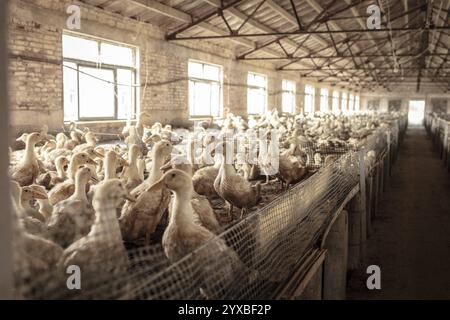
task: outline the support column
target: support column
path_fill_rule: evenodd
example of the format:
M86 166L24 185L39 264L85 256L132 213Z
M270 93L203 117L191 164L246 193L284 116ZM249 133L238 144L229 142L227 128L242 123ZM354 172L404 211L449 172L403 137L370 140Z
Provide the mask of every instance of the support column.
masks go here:
M11 242L12 244L12 233L10 204L9 181L8 173L9 159L7 150L8 142L8 133L9 129L8 125L9 119L8 94L8 59L7 46L8 14L9 0L0 1L0 61L2 62L0 65L0 108L2 116L0 118L0 143L2 150L0 154L0 190L3 190L0 194L0 203L2 203L2 209L0 213L0 299L13 299L13 280L12 273L13 267Z
M327 249L327 256L324 263L323 278L323 299L328 300L345 299L346 295L346 280L347 270L348 248L348 213L344 209L339 215L330 230L325 242L324 248Z

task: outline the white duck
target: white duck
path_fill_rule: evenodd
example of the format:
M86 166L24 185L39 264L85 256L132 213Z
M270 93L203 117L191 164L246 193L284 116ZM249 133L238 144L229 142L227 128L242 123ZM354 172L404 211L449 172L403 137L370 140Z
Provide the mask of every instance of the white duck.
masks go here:
M54 206L51 218L48 223L48 227L50 238L64 248L68 247L71 244L82 237L88 234L95 219L95 214L94 210L88 201L86 193L86 186L92 175L92 172L89 168L83 167L77 171L75 179L75 192L68 198L59 202Z
M34 183L40 172L38 160L36 156L35 149L36 144L44 139L43 134L35 132L27 135L26 146L24 155L20 162L15 166L10 169L10 174L12 179L18 182L20 186L24 186L29 185Z
M81 268L85 285L83 289L88 291L96 288L101 284L108 282L110 283L123 277L128 267L129 261L123 242L118 222L116 216L116 209L122 203L124 199L132 200L132 198L121 181L117 179L112 179L102 182L96 189L92 204L95 211L95 221L88 234L65 249L60 262L62 266L76 265Z

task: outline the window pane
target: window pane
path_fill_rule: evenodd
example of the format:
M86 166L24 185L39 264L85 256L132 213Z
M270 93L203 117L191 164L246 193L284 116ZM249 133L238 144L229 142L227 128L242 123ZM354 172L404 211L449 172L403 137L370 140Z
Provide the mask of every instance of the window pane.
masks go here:
M98 46L98 42L78 37L63 34L63 57L89 61L94 62L98 62L99 60Z
M220 85L218 84L212 84L211 87L211 115L217 117L221 116L220 115L220 104L221 100L220 95Z
M133 55L133 50L130 48L110 44L106 43L101 43L101 62L109 64L125 66L132 67L134 66Z
M220 81L220 68L216 67L218 66L206 65L205 63L204 68L204 79L212 80L216 81Z
M339 93L338 91L334 91L333 94L333 98L332 109L334 113L338 113L339 111Z
M305 87L305 110L303 110L307 113L310 113L314 111L314 110L315 90L313 86L307 85Z
M64 120L69 121L78 120L78 98L77 75L77 68L76 63L64 62L64 66L67 66L71 68L63 67L63 73L64 95Z
M290 113L294 113L295 111L295 98L296 100L295 91L295 82L286 80L283 80L282 85L283 90L282 99L282 111L285 112Z
M321 93L320 102L320 110L323 112L327 112L328 110L328 91L326 88L322 88L320 92Z
M221 96L222 92L221 91L221 68L218 66L202 63L190 61L188 64L188 74L190 78L202 79L206 81L197 81L193 79L189 82L189 103L190 115L195 116L220 116Z
M188 73L189 77L203 78L203 68L202 64L194 62L189 62L188 67Z
M134 117L134 112L133 108L134 104L134 88L130 86L133 85L134 76L132 70L118 69L117 72L117 80L118 84L125 84L117 86L118 96L118 119L130 119ZM123 86L127 84L129 86Z
M80 71L96 77L96 79L81 72L79 76L80 92L80 118L103 118L114 117L114 85L100 80L101 79L112 82L114 82L114 74L112 70L99 69L84 67L80 67Z

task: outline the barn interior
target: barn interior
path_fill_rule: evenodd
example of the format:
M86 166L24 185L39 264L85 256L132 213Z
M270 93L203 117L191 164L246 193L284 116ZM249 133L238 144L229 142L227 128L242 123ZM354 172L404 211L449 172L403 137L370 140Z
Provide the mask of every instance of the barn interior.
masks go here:
M24 299L300 299L304 300L383 299L450 299L450 60L450 0L9 0L0 2L0 104L3 114L0 118L2 211L0 218L0 298Z

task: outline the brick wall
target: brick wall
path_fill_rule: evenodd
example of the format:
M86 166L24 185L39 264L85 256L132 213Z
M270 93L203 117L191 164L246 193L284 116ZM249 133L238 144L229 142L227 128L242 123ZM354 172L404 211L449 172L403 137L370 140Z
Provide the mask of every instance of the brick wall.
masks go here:
M15 0L11 6L9 46L12 57L10 64L11 117L10 126L15 134L24 131L36 130L45 123L53 130L59 130L63 124L63 90L61 61L62 57L61 39L67 18L66 7L70 4L78 4L81 8L81 33L138 46L140 50L140 68L141 83L147 83L146 87L141 88L141 109L150 111L155 121L170 122L179 122L188 119L188 93L187 70L188 60L193 59L222 65L224 73L224 85L223 100L224 106L236 114L246 115L247 105L247 71L267 74L269 88L268 107L281 107L281 82L283 78L299 81L295 73L282 74L275 71L274 65L236 61L233 47L226 42L220 44L195 41L171 43L164 40L164 31L155 26L138 22L76 1L60 0ZM115 133L122 124L106 125L101 124L90 124L95 129L108 130Z

